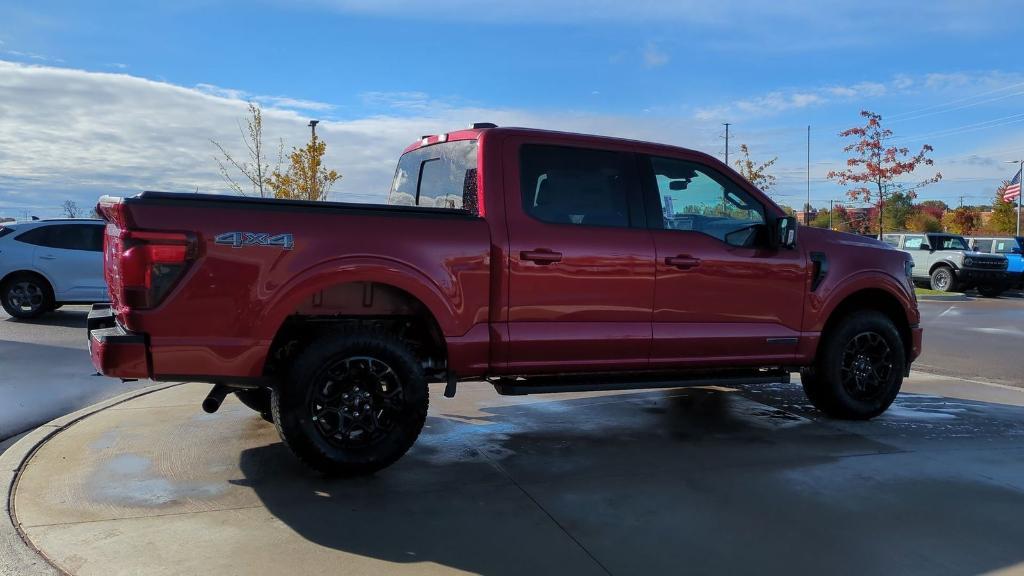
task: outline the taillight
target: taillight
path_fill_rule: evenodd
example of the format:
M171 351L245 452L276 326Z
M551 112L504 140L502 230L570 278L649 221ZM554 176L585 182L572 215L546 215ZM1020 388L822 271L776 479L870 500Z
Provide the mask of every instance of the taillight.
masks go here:
M121 292L123 304L128 308L143 309L156 307L169 293L194 259L197 244L193 235L179 232L164 232L129 230L121 230L119 236L115 241L120 243L120 253L117 264L118 279L117 286Z

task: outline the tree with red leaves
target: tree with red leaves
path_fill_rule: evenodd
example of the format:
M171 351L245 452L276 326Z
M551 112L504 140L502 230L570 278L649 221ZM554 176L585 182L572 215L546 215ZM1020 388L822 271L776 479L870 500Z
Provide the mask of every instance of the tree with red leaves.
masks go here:
M847 169L840 171L830 171L827 176L844 186L854 186L846 191L851 200L859 200L877 205L878 235L883 233L882 209L889 188L894 187L894 181L901 176L912 173L921 165L931 166L934 162L926 155L934 150L930 145L925 144L917 154L912 156L907 147L886 146L885 141L893 136L892 130L883 127L881 115L865 110L860 113L866 120L866 125L851 128L840 132L839 136L845 138L856 138L855 142L845 147L843 151L857 154L847 159ZM916 189L940 180L942 176L938 173L902 191L910 199L916 198Z

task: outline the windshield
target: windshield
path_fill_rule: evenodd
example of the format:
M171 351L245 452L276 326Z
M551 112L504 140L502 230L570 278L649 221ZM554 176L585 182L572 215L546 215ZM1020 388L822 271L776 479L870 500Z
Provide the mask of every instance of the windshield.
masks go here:
M404 154L399 161L388 198L388 204L443 208L464 209L476 213L477 183L477 140L460 140L422 147Z
M933 250L949 250L960 251L969 250L965 239L959 236L930 236L930 245Z

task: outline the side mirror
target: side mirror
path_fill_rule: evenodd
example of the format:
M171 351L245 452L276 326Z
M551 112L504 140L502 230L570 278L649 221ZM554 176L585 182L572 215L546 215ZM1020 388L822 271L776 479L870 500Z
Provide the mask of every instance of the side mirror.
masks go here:
M929 250L930 252L931 248L930 245L926 243L922 243L919 248L921 250Z
M797 221L795 217L791 216L784 216L776 219L775 224L773 238L775 245L781 248L792 249L796 246L797 232Z
M1021 254L1022 252L1021 248L1016 246L1011 248L1011 253L1017 254Z

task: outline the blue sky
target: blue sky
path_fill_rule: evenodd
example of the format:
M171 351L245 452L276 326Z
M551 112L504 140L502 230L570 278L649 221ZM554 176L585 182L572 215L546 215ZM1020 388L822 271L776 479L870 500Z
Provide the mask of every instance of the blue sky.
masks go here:
M844 158L836 132L857 122L860 108L874 109L890 121L899 143L915 148L929 142L944 180L921 194L953 203L988 203L998 181L1014 171L1001 161L1024 155L1024 71L1009 40L1017 33L1019 11L1012 2L804 2L742 2L566 0L503 2L436 0L430 2L339 0L228 2L181 0L174 2L36 2L5 0L0 21L0 215L54 215L65 197L90 205L99 193L129 194L142 188L223 191L208 139L239 147L235 123L250 98L268 109L270 138L300 144L308 118L321 118L332 165L345 175L331 199L350 200L382 198L399 151L423 132L446 131L478 120L593 132L662 141L723 154L722 122L733 123L731 149L748 142L756 159L778 156L776 199L797 206L804 195L806 125L812 125L812 202L821 205L844 196L824 175Z

